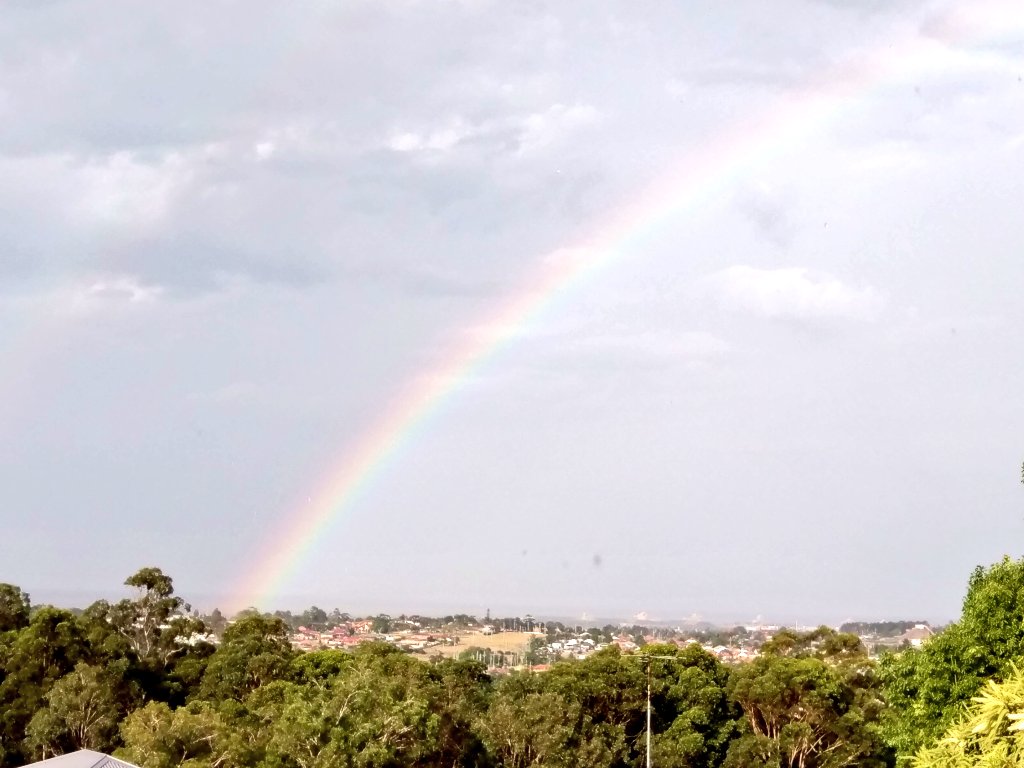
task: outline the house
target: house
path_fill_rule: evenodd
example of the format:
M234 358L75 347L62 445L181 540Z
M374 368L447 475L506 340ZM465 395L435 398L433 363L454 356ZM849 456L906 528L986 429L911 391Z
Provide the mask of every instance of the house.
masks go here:
M29 764L26 768L137 768L137 766L118 759L106 754L89 750L80 750Z
M913 647L920 647L923 643L934 635L934 632L928 624L916 624L913 628L909 629L898 637L900 644L907 642Z
M373 624L373 620L368 619L352 622L352 629L357 634L368 634L372 632Z

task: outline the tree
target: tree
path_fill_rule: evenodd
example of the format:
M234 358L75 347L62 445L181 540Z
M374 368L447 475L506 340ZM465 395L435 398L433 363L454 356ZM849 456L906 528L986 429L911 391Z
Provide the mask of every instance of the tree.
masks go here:
M903 755L912 755L923 745L936 739L952 722L962 708L988 679L1001 677L1007 673L1012 662L1024 656L1024 560L1003 559L987 568L977 567L970 577L960 620L930 640L921 648L888 655L882 659L881 674L890 706L886 718L886 739Z
M650 679L652 717L651 722L653 763L666 768L718 766L724 757L737 715L726 694L728 672L712 655L695 646L679 649L672 645L650 644L639 655L623 656L617 648L609 648L582 661L560 662L536 681L541 692L556 692L570 709L578 706L578 716L571 729L571 745L589 756L587 765L642 765L646 758L646 690Z
M124 747L118 751L118 756L131 763L149 768L176 768L187 761L197 761L208 753L213 729L199 729L176 726L179 712L183 719L189 717L184 707L176 713L164 702L151 702L127 716L120 729Z
M570 766L578 764L574 741L576 726L581 717L579 703L567 701L556 693L536 690L519 685L520 681L502 684L490 708L478 724L478 729L484 742L503 768L526 768L530 766Z
M548 658L546 639L539 637L532 637L529 641L526 656L527 664L534 665L545 663Z
M108 619L112 627L125 638L134 654L144 663L152 667L164 667L173 656L184 652L186 647L181 640L205 629L200 620L187 616L190 606L174 594L172 579L157 568L146 566L124 581L125 585L136 588L138 594L134 600L124 599L109 608Z
M735 668L729 682L730 697L741 707L744 716L740 736L730 744L725 766L785 766L789 768L835 768L839 766L883 766L891 762L891 756L881 737L879 719L884 706L872 666L857 638L847 639L824 627L807 634L786 632L762 647L762 654L751 663Z
M314 605L302 613L300 620L301 624L307 627L319 629L325 629L329 618L326 611Z
M72 612L45 606L33 615L28 626L16 632L7 633L5 641L0 644L0 762L19 765L31 761L31 754L23 750L22 744L27 726L36 711L45 706L45 696L56 681L73 670L76 664L88 659L89 649L84 632Z
M226 617L222 613L219 608L214 608L209 616L204 617L204 622L210 631L218 637L221 637L228 624Z
M728 672L716 658L694 644L681 649L668 645L648 645L640 655L675 657L671 659L650 659L652 714L652 744L653 762L661 768L708 768L721 765L734 732L738 712L727 696Z
M330 649L323 649L302 654L296 657L293 662L293 678L300 684L321 688L325 688L352 663L352 655L342 650Z
M475 731L474 726L478 718L487 708L492 692L492 682L484 665L477 662L447 659L434 662L429 669L429 678L432 682L432 692L433 706L437 715L439 753L437 757L438 764L449 766L479 766L485 762L486 750L480 737Z
M116 683L108 678L101 668L80 662L74 670L57 681L46 695L47 706L38 710L32 718L26 730L28 746L41 758L64 752L67 748L102 750L108 747L119 718L119 712L114 693Z
M1018 667L1013 666L1004 682L988 681L973 699L971 704L942 736L932 744L919 750L911 761L912 768L967 768L971 766L990 766L994 768L1009 768L1013 766L1024 766L1024 677Z
M257 699L264 702L257 707L261 719L274 723L268 751L268 761L293 761L301 768L325 768L336 765L347 765L356 768L381 768L404 765L458 765L458 751L445 753L452 745L442 745L441 734L453 735L455 731L443 729L440 690L429 666L389 646L381 644L366 644L352 654L352 661L325 687L303 686L288 682L276 683L252 694L246 702L254 707ZM441 754L455 756L452 761L441 762Z
M194 702L174 710L162 702L151 702L145 706L132 712L125 720L120 729L124 747L116 752L116 756L137 765L147 768L178 768L186 765L192 768L215 768L219 766L246 766L259 764L264 754L263 735L248 728L247 723L233 721L209 702Z
M288 628L281 619L259 615L250 615L232 624L225 630L222 643L210 659L203 674L199 689L199 696L206 699L217 700L241 699L248 693L272 681L288 679L291 674L291 664L295 654L290 645Z
M0 583L0 632L4 632L22 629L29 624L30 612L30 603L29 596L16 585L5 583Z

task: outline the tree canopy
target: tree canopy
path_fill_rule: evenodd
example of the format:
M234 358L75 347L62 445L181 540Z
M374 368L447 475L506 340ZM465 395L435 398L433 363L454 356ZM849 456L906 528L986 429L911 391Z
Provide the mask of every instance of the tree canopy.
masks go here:
M1018 660L1024 655L1024 561L1005 560L971 574L961 619L920 647L872 660L858 637L823 627L807 632L777 631L748 662L724 663L699 645L652 642L630 655L611 645L580 660L559 660L542 673L489 669L476 660L419 657L382 642L304 653L292 649L290 630L300 622L321 624L346 615L313 607L298 615L247 610L230 619L214 611L215 635L174 591L172 579L157 568L144 568L125 581L133 596L112 604L100 600L79 613L32 604L19 587L0 584L0 768L82 748L111 752L145 768L399 768L540 768L642 768L646 760L646 705L650 687L652 763L660 768L822 768L892 766L897 758L912 759L918 768L1020 764L1020 716L1024 716L1024 688ZM373 619L380 629L410 625L409 617ZM613 628L593 629L591 637L612 636ZM574 630L551 623L554 638ZM450 619L470 626L469 616Z
M990 566L976 568L970 577L960 619L920 648L883 657L880 672L890 706L887 713L887 738L904 754L911 754L924 744L936 738L949 725L987 680L1001 678L1024 654L1024 560L1004 559Z

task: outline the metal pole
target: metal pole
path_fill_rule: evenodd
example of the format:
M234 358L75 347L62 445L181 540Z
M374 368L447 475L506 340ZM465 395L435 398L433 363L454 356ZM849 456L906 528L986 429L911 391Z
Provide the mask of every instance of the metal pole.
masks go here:
M646 768L651 768L651 663L649 659L647 666L647 701L646 724Z

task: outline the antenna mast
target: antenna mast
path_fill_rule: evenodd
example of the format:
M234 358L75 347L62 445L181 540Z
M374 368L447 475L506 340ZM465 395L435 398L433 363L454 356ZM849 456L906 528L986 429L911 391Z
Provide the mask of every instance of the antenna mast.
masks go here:
M636 659L642 661L646 666L647 677L646 706L646 768L652 768L652 751L651 747L652 729L652 716L651 683L652 674L651 667L652 662L656 659L670 661L680 661L677 656L639 654L632 656L625 656L624 659Z
M646 721L646 768L651 768L651 675L651 663L648 659L647 668L647 698Z

